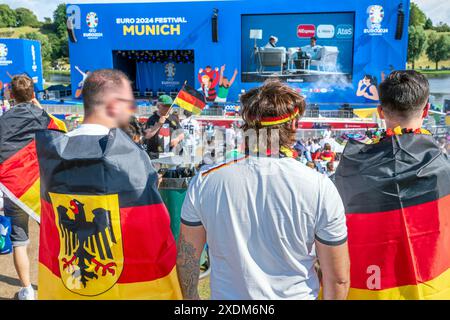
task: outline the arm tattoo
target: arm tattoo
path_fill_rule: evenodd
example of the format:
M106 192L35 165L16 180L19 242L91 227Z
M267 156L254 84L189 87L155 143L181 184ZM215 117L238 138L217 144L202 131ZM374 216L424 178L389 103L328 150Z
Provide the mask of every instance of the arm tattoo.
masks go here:
M182 292L185 299L199 299L198 290L198 285L200 268L198 259L196 257L196 250L192 244L186 241L183 234L180 234L178 245L177 267L178 271L178 276Z

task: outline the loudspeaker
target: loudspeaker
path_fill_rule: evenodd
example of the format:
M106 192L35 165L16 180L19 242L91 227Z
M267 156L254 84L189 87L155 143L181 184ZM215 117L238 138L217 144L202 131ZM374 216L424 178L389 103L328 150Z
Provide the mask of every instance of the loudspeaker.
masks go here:
M218 9L214 9L214 11L213 15L211 19L212 31L212 42L217 43L218 41Z
M405 18L405 16L403 8L403 4L400 4L398 8L397 19L396 29L395 38L397 40L401 40L403 35L403 30Z

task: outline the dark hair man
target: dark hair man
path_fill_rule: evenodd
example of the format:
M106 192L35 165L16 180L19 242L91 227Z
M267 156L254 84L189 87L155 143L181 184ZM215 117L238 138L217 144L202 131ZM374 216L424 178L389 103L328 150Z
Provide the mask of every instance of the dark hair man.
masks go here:
M146 126L145 134L147 150L151 158L158 158L160 153L168 152L177 147L184 137L180 123L176 117L170 113L173 102L173 99L167 95L161 95L158 99L157 106L157 110L148 120ZM172 137L175 133L176 136Z
M429 110L429 85L426 77L414 71L394 71L379 85L380 103L378 111L381 118L385 120L387 129L385 135L376 143L366 145L352 140L348 142L335 175L335 181L345 206L349 236L349 248L351 264L351 284L349 299L450 299L450 284L448 277L450 270L450 254L448 248L450 241L450 163L429 132L421 128Z
M323 295L325 299L345 299L347 294L349 270L344 209L336 189L329 179L296 161L291 147L295 142L295 135L298 118L304 113L305 103L302 97L293 89L279 81L271 80L259 88L252 89L241 97L245 133L249 140L259 139L259 146L266 145L268 150L259 150L259 156L247 154L222 164L204 168L191 182L182 210L182 224L178 247L177 270L185 299L198 299L197 285L198 281L198 264L206 239L208 244L212 270L211 277L211 299L317 299L320 285L314 266L318 256L323 275ZM247 146L249 151L253 151L253 146Z

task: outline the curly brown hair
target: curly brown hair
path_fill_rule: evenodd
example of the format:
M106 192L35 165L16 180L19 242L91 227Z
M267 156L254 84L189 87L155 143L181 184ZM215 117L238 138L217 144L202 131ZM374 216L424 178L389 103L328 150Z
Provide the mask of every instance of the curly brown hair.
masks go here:
M291 87L277 79L271 79L264 82L262 86L252 89L241 96L242 113L242 117L244 121L243 130L247 131L252 129L256 131L256 134L259 140L260 129L267 129L267 147L271 150L271 132L277 130L279 134L279 139L280 147L283 146L289 148L295 143L296 139L295 135L296 131L292 125L292 121L298 121L303 114L306 108L306 104L304 98L296 91ZM264 127L261 123L261 119L269 117L277 117L294 114L298 109L298 116L288 122Z

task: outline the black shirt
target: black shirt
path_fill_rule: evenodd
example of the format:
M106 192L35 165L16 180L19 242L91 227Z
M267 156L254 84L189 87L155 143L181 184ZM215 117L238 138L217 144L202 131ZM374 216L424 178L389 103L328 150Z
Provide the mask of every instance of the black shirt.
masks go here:
M176 130L181 129L181 125L175 116L171 114L166 120L165 122L158 131L152 138L146 140L145 143L147 146L147 151L150 155L158 153L164 153L164 147L165 143L169 143L173 133ZM146 124L146 129L153 127L153 126L159 122L160 116L155 112L148 120Z

